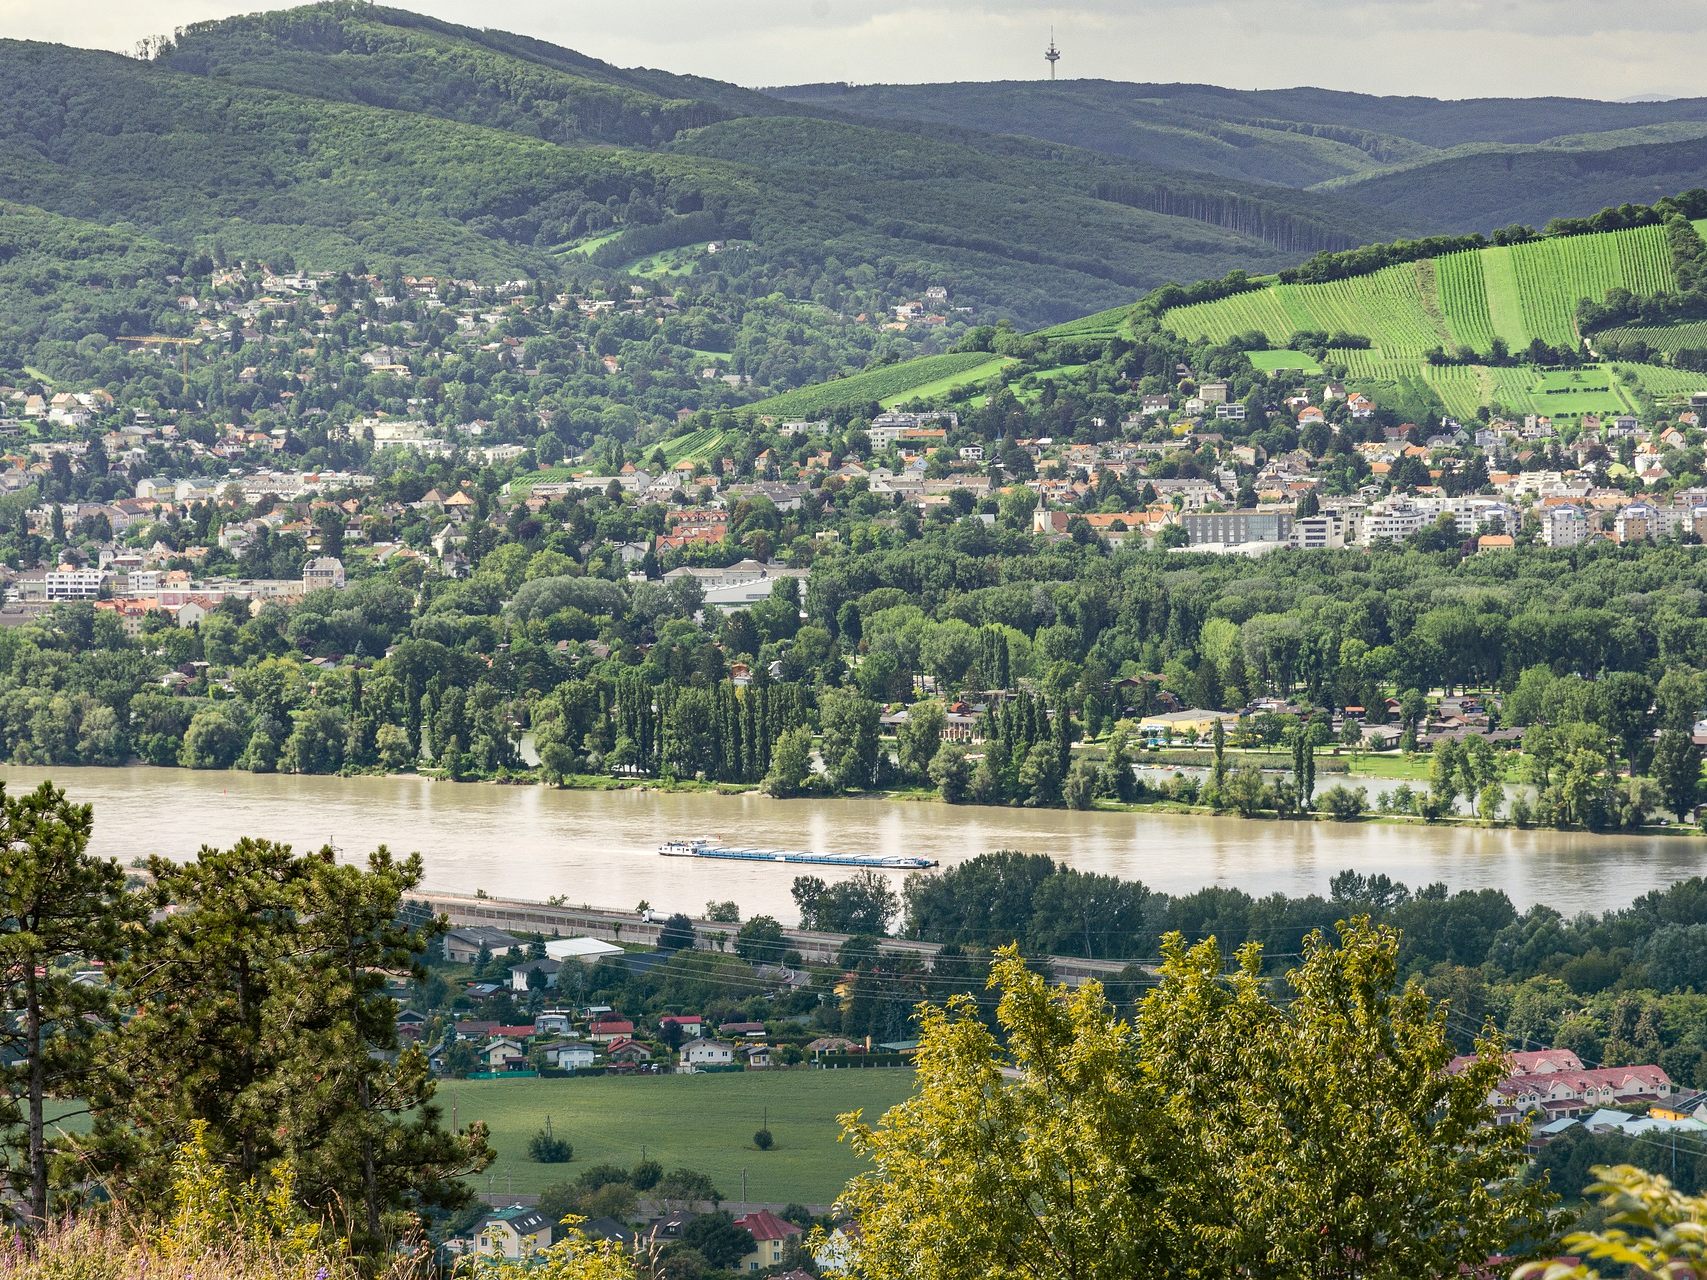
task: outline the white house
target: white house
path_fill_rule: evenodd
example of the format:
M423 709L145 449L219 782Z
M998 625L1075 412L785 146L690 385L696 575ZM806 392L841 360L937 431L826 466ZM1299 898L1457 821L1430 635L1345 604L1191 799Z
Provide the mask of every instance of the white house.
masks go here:
M559 962L573 960L588 964L594 963L601 958L622 954L622 947L601 940L588 937L573 937L548 940L545 944L546 955L551 959Z
M731 1044L717 1040L700 1038L686 1045L681 1051L680 1060L683 1067L691 1071L706 1067L731 1065L734 1059L734 1049Z

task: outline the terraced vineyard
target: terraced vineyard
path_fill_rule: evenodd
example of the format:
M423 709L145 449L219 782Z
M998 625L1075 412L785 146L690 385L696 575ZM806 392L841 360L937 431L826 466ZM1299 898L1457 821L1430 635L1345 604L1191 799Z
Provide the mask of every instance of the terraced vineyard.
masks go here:
M986 352L950 352L875 368L837 380L791 391L751 405L752 412L774 416L808 416L846 407L859 407L874 403L896 404L922 393L939 395L986 380L999 374L1004 362Z
M1606 233L1538 240L1512 246L1465 251L1434 260L1398 264L1361 276L1319 284L1273 284L1218 300L1175 308L1163 317L1167 325L1184 336L1219 341L1258 331L1278 347L1297 330L1343 332L1369 337L1388 357L1420 356L1432 347L1454 348L1463 345L1487 354L1496 336L1517 350L1538 338L1557 348L1577 345L1575 313L1580 298L1602 299L1615 286L1646 295L1676 287L1663 227L1651 226Z
M1298 331L1341 332L1370 338L1372 347L1331 349L1329 361L1346 366L1348 381L1374 394L1403 389L1406 400L1434 397L1454 416L1471 416L1479 406L1496 403L1513 412L1574 416L1586 412L1622 412L1634 407L1630 396L1605 367L1566 386L1551 386L1533 367L1429 366L1425 355L1432 348L1492 355L1496 339L1519 356L1537 339L1554 348L1573 349L1580 345L1575 316L1581 298L1603 299L1613 287L1647 295L1677 287L1663 227L1652 226L1459 252L1433 259L1394 265L1361 276L1315 284L1272 283L1231 297L1169 310L1163 323L1185 337L1222 341L1258 332L1276 349ZM1624 331L1669 350L1693 343L1707 348L1707 325L1668 327L1677 333ZM1642 381L1644 388L1683 386L1668 368ZM1271 367L1270 352L1251 355L1257 367Z
M1129 333L1128 322L1133 308L1129 305L1123 305L1038 331L1037 336L1047 341L1060 341L1077 340L1102 341Z
M1686 349L1707 349L1707 322L1696 321L1665 325L1641 326L1620 326L1598 331L1594 334L1596 348L1600 349L1601 344L1643 342L1653 351L1671 353Z

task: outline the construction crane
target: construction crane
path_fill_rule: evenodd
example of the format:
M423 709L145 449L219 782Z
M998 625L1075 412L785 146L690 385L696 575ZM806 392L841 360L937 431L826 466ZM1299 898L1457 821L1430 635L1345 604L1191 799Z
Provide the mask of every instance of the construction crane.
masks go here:
M1050 43L1044 55L1049 65L1050 79L1055 81L1056 75L1056 65L1061 57L1061 53L1055 43L1053 35L1053 29L1051 26Z

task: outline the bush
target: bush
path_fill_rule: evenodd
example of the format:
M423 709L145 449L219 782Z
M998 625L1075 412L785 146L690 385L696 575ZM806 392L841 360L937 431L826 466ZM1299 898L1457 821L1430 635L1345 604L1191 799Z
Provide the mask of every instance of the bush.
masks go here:
M1338 784L1323 791L1317 796L1317 804L1320 810L1326 813L1335 821L1351 821L1356 819L1367 809L1367 790L1361 787L1353 789L1342 784Z
M769 1151L774 1145L774 1136L768 1128L762 1128L755 1133L753 1138L754 1144L760 1151Z
M569 1141L553 1134L548 1117L546 1127L534 1135L530 1140L528 1146L529 1157L535 1162L549 1164L569 1163L572 1159L573 1151L572 1145Z

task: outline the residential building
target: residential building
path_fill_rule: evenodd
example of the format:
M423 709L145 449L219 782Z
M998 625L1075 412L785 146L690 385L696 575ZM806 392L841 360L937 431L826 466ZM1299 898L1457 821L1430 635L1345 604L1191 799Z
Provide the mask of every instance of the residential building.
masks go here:
M1227 512L1186 512L1180 520L1191 544L1239 545L1255 542L1283 543L1289 540L1295 518L1291 510L1238 510Z
M735 1225L745 1229L754 1237L755 1249L736 1263L736 1270L743 1272L755 1272L781 1266L788 1243L805 1235L803 1228L766 1210L743 1215L735 1220Z
M487 1213L473 1227L473 1253L518 1260L543 1250L551 1244L552 1224L538 1209L517 1205Z
M681 1049L680 1062L685 1068L694 1069L713 1066L727 1066L733 1063L734 1049L730 1043L716 1039L696 1038Z
M521 944L518 939L504 931L490 926L463 926L447 932L443 939L443 950L446 959L456 963L472 963L484 952L490 955L508 955Z
M328 589L342 589L345 584L345 570L342 561L335 557L325 556L311 559L305 564L302 573L302 581L305 590Z

